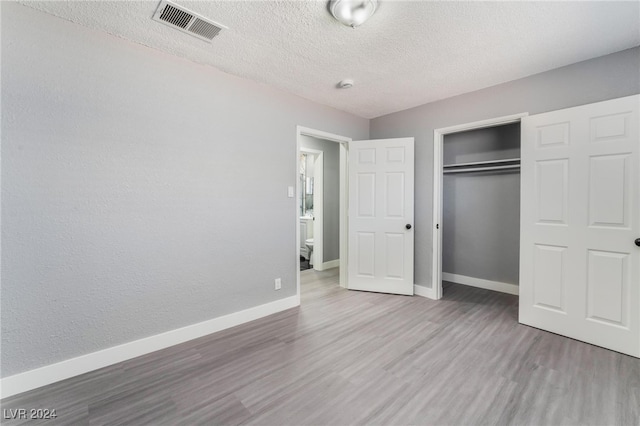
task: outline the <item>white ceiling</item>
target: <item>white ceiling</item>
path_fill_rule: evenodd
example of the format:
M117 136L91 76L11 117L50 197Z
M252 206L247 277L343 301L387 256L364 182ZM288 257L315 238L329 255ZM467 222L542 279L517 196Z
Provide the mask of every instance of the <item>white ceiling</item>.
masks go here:
M640 45L640 1L547 2L407 1L381 0L376 14L361 27L354 29L341 25L329 15L326 1L195 1L175 0L178 4L228 27L210 44L151 20L159 1L39 1L22 1L27 5L88 27L98 29L196 62L210 65L229 73L271 85L305 98L367 118L371 118L508 81ZM336 89L336 83L345 78L355 79L355 87L346 90Z

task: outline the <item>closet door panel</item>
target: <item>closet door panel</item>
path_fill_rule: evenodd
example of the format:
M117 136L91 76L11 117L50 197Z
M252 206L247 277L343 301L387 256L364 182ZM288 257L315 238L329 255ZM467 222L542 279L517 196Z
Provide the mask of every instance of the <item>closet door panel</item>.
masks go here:
M566 122L553 123L537 127L536 147L539 149L554 148L569 146L569 133L570 123L565 121Z
M533 300L536 307L547 309L562 313L566 313L566 306L565 302L566 290L567 247L535 244L534 255Z
M621 227L628 228L629 224L631 205L627 200L631 200L630 188L631 154L617 154L613 155L592 156L589 160L589 226L594 227L602 226L607 227Z
M589 250L588 257L588 280L587 284L588 302L587 319L623 327L628 329L630 293L629 276L629 253L617 253Z
M640 140L639 135L640 95L628 97L527 117L522 122L520 300L519 319L522 323L631 355L640 358L640 248L634 242L640 235Z
M542 160L536 162L535 188L537 199L537 224L544 224L567 225L568 219L568 208L569 190L568 183L569 163L568 159L559 159L555 160Z

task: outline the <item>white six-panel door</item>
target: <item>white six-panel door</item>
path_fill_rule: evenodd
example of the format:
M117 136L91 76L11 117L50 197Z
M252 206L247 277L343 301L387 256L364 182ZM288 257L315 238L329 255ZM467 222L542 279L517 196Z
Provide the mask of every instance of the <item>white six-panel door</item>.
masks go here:
M349 222L348 289L412 295L413 291L414 217L414 138L409 138L360 141L349 142Z
M634 356L640 357L640 248L634 242L640 235L640 143L639 134L640 96L633 96L527 117L522 120L521 199L520 322L529 325Z

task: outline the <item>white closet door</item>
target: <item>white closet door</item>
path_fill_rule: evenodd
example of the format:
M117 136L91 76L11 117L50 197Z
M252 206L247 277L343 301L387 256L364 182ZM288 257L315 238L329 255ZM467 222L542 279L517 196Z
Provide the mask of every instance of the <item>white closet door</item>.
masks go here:
M640 357L640 248L634 242L640 235L640 143L639 134L640 96L633 96L527 117L522 121L520 304L519 319L522 323L634 356Z

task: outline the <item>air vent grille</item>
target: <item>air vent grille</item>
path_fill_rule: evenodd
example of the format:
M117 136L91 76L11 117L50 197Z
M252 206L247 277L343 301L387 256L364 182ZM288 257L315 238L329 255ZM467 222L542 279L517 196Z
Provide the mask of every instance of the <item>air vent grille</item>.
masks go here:
M166 22L184 29L189 23L194 16L176 8L170 5L166 5L161 14L159 19Z
M198 18L196 18L193 24L190 26L189 31L211 40L221 31L221 28L211 24Z
M213 38L219 34L222 29L226 29L227 27L205 18L190 11L167 0L162 0L159 5L153 17L153 20L160 22L187 33L202 40L211 42Z

